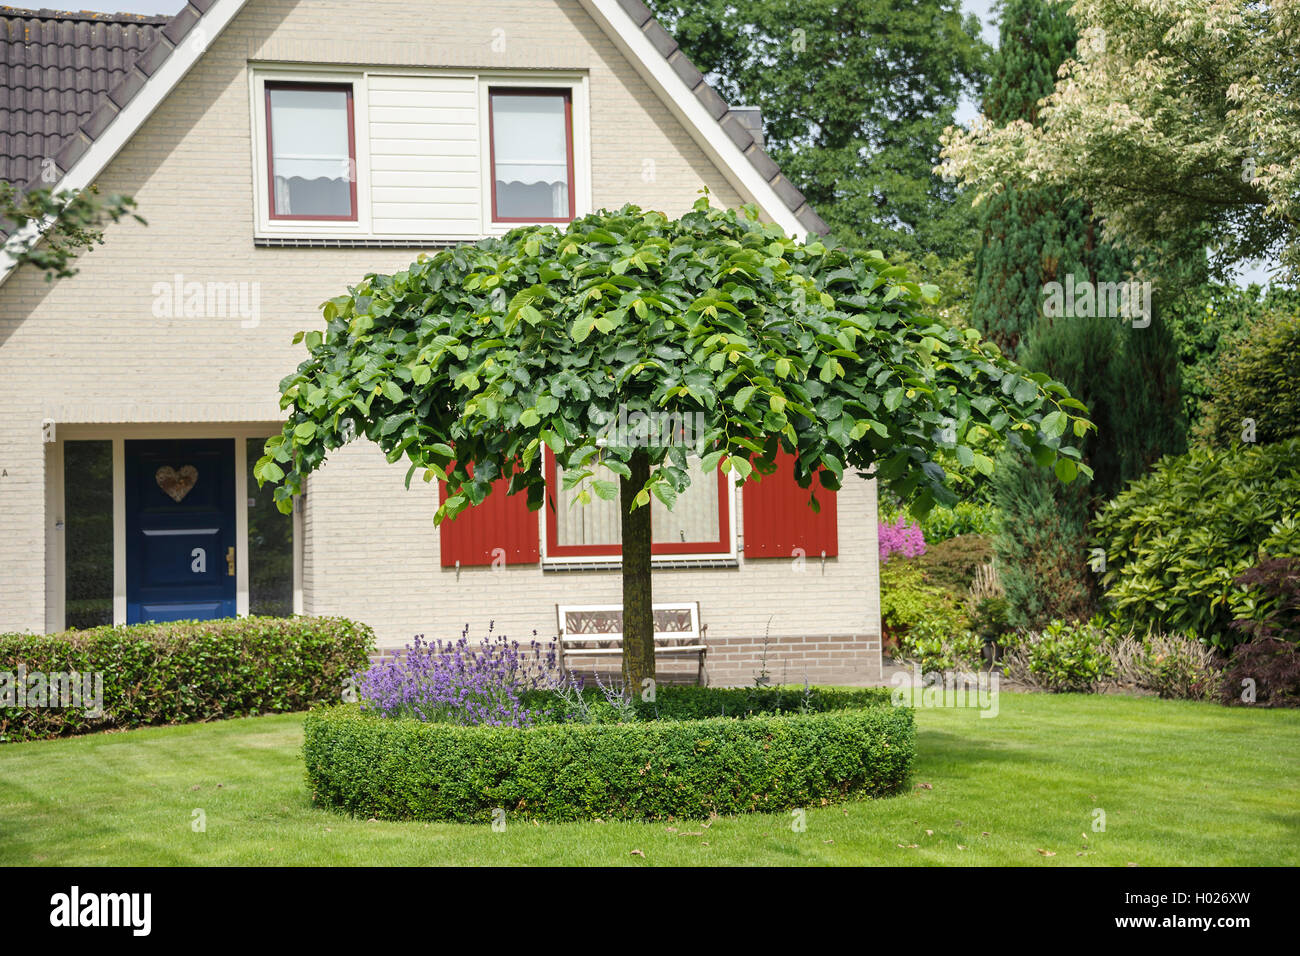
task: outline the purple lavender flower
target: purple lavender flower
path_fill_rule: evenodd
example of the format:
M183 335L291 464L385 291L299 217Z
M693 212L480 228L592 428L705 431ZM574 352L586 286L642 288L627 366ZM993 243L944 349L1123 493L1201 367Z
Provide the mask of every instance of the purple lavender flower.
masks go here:
M489 625L489 639L481 644L470 644L468 624L457 641L428 643L418 634L403 654L380 662L358 676L358 687L363 709L388 717L411 716L421 720L460 724L523 727L531 726L540 715L521 705L520 693L552 684L558 655L554 639L544 646L534 638L526 649L502 636L492 636L493 625Z

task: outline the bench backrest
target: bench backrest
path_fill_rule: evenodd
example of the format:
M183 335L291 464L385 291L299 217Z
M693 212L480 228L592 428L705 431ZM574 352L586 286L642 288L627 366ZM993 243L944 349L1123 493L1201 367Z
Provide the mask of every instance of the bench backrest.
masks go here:
M561 643L600 641L622 642L622 605L557 605L558 632ZM683 639L699 640L701 636L699 608L698 602L652 604L655 626L654 638L657 643Z

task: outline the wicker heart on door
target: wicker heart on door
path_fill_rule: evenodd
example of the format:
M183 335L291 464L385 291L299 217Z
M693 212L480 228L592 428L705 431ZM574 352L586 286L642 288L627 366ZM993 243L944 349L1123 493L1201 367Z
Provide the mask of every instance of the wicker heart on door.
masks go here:
M191 465L187 465L177 470L169 466L160 467L155 474L156 481L161 490L176 502L181 502L192 489L197 482L198 474L197 469Z

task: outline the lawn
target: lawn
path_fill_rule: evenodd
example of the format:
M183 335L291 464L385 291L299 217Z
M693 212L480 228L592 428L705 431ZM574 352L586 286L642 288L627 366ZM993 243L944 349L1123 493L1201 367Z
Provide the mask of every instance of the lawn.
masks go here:
M919 710L918 758L910 790L897 797L807 810L805 831L794 832L790 815L754 815L700 823L531 825L511 822L503 833L484 825L395 824L350 819L311 807L301 763L301 715L283 715L0 746L0 864L153 865L190 864L316 865L545 864L729 864L1230 865L1300 865L1300 714L1118 696L1002 694L1000 716L982 720L974 710ZM1094 808L1105 811L1105 832L1093 832ZM195 808L205 813L206 832L191 828Z

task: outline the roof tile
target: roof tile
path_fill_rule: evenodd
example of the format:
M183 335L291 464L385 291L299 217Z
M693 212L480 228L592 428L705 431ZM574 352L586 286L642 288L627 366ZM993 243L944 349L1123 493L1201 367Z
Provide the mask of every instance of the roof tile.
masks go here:
M163 16L34 10L0 7L0 104L6 136L0 137L0 179L22 188L40 177L42 160L51 156L64 172L87 147L84 137L76 133L81 124L93 131L117 113L105 94L111 94L119 105L126 102L128 90L134 93L131 67L138 57L156 42L169 18ZM157 54L150 56L156 67Z

